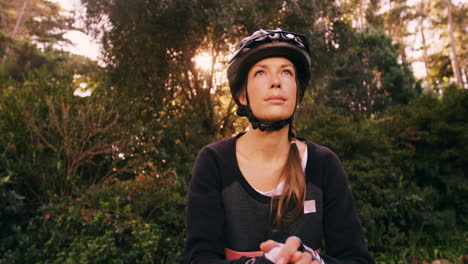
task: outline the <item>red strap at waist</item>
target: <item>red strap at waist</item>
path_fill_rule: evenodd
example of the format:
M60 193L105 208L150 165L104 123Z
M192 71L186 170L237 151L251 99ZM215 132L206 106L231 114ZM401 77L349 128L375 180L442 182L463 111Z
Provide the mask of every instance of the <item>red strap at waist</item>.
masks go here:
M244 252L236 251L226 248L225 249L226 260L233 260L241 258L242 256L251 257L251 258L261 256L263 255L263 251L256 251Z
M244 256L252 258L254 257L258 257L263 255L263 251L257 251L243 252L231 250L232 249L225 248L226 261L227 260L233 260L238 259ZM320 253L320 249L318 249L314 251L317 253Z

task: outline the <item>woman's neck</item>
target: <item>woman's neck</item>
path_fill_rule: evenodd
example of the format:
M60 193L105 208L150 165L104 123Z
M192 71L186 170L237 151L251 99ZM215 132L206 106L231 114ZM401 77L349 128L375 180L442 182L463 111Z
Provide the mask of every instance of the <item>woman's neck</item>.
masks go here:
M268 161L280 159L289 152L290 145L288 137L289 124L281 129L276 131L260 131L259 129L255 129L250 128L248 132L240 138L241 147L240 152L243 154L248 154L249 157L260 158L261 160Z

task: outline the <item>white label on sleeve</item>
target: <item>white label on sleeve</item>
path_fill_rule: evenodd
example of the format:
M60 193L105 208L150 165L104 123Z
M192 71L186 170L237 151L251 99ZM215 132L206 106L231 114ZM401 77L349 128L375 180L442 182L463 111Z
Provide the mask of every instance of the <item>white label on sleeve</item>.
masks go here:
M304 202L304 214L312 213L316 212L316 205L315 200L307 200L305 201Z

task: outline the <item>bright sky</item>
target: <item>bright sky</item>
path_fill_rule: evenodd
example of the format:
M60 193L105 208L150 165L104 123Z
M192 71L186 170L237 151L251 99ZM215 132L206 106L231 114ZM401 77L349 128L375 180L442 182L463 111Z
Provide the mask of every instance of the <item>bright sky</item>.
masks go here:
M101 53L100 48L100 44L91 37L79 31L74 30L66 33L64 37L70 40L74 45L67 45L62 47L63 49L75 54L85 56L93 60L97 61ZM62 8L67 11L82 11L82 6L80 0L50 0L48 1L59 3Z

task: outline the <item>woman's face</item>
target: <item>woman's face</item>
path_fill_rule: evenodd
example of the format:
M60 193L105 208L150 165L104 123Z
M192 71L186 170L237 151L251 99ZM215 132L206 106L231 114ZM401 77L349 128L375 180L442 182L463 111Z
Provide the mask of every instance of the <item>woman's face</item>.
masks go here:
M258 119L268 121L278 121L288 119L293 113L296 106L296 74L294 66L289 60L281 57L274 57L260 60L249 70L247 78L247 88L250 105L253 113ZM247 103L244 91L239 96L239 101L246 106Z

